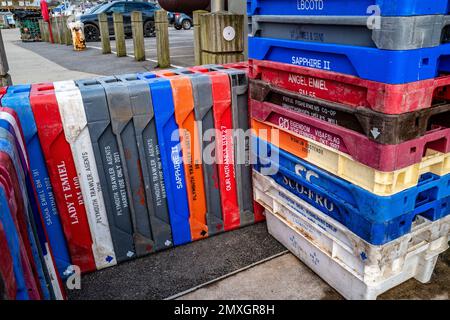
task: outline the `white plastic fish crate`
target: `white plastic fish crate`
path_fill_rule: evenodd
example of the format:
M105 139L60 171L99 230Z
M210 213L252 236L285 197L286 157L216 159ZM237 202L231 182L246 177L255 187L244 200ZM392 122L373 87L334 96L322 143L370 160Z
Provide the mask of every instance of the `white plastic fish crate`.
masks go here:
M448 248L450 217L433 222L419 217L415 222L411 233L382 246L375 246L366 242L354 234L345 227L314 208L277 184L273 180L258 173L254 173L254 190L255 200L265 207L269 232L315 272L339 292L347 299L375 299L379 295L400 284L412 278L424 283L429 281L435 266L438 256Z

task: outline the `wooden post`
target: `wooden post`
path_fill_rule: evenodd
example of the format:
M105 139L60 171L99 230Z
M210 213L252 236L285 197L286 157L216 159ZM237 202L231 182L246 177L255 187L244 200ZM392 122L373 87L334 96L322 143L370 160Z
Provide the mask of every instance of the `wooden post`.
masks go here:
M118 13L113 13L114 30L115 36L116 47L117 57L122 57L126 56L126 51L125 38L124 31L123 18L122 14Z
M48 42L50 42L49 32L48 23L46 21L42 21L43 33L43 41Z
M137 61L141 61L145 60L144 38L142 13L138 11L135 11L131 13L132 34L133 36L134 52L135 60Z
M9 67L5 50L1 30L0 31L0 84L1 86L5 86L12 85L11 77L8 73L9 71Z
M48 33L48 42L50 43L54 43L54 37L53 32L54 34L52 23L52 19L53 18L49 17L49 21L46 22L46 26Z
M41 41L45 41L44 38L45 38L44 33L43 23L43 19L39 19L38 21L40 36Z
M3 87L7 86L11 86L13 84L12 81L11 76L8 74L4 75L6 76L0 76L0 86L4 86Z
M64 19L64 24L65 44L68 46L73 44L72 39L71 31L68 25L69 16L65 16Z
M227 62L234 62L243 61L244 57L244 34L243 30L244 26L244 16L225 12L217 12L209 14L204 14L200 16L201 30L202 63L218 63L222 61Z
M64 24L63 17L64 16L59 16L57 17L58 33L58 43L61 44L65 44L64 35L63 22Z
M195 61L195 65L202 65L202 52L200 24L200 15L208 13L208 11L202 10L193 11L194 36L194 49Z
M61 42L61 36L60 27L59 18L57 17L54 18L55 22L55 29L57 36L55 42L56 44L60 44Z
M103 54L107 54L111 53L110 37L109 32L108 18L106 13L102 13L98 15L100 34L102 46L102 52Z
M59 43L59 36L58 29L56 21L56 17L51 17L51 26L53 33L53 42L54 44Z
M167 12L164 10L155 11L155 24L156 34L157 54L158 66L161 68L166 68L170 67L170 57L169 42L169 38Z

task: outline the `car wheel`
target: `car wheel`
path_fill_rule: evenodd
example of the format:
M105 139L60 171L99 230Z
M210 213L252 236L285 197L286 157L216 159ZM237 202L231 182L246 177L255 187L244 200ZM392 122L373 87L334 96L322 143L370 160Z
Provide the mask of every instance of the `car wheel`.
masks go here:
M174 27L176 30L181 30L182 28L182 26L178 24L175 24Z
M84 27L84 32L86 41L89 42L95 42L100 40L100 32L98 28L94 25L90 24L86 24Z
M156 35L155 26L154 22L150 21L146 21L144 25L144 36L147 37L154 37Z
M192 22L189 20L187 19L182 22L182 26L184 30L190 30L192 27Z

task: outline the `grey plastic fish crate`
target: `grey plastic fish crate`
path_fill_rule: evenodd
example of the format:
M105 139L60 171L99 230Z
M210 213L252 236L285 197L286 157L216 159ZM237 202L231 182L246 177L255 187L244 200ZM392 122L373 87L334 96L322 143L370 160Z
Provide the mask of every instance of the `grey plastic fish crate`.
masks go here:
M409 50L423 48L435 47L441 44L450 42L450 15L433 15L398 17L381 17L377 18L361 16L295 16L265 15L265 16L252 16L252 36L257 37L324 43L371 47L389 50Z

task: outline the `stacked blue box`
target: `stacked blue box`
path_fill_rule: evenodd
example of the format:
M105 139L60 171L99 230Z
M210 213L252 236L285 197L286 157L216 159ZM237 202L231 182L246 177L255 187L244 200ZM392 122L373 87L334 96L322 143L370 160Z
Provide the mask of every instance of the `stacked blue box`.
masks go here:
M429 80L447 81L450 70L450 46L447 32L450 19L448 0L428 2L411 0L386 1L380 0L351 1L337 0L253 0L248 9L253 19L253 31L249 43L250 69L250 97L249 106L253 129L254 183L255 199L266 208L269 232L348 299L371 299L410 278L425 282L429 280L436 261L430 261L427 271L418 266L425 266L425 255L416 254L408 244L405 252L398 253L399 243L424 241L422 249L435 259L448 248L450 212L450 149L437 146L450 140L448 135L450 112L445 84L434 90L424 90ZM418 158L407 163L407 152L400 152L393 158L388 155L402 145L397 140L381 141L380 133L389 124L411 115L417 110L413 127L417 129L426 112L439 112L427 125L427 132L404 140L413 154L418 148L413 146L424 139L429 141ZM345 117L336 110L365 111L377 86L389 89L377 106L379 121L371 118L370 137L375 143L355 135L361 127L356 125L344 133L336 134ZM402 260L403 264L387 277L386 271L392 260L371 260L363 247L370 248L376 256L382 252ZM309 255L321 256L329 268L310 263ZM425 239L418 235L426 228L431 235L433 226L439 226L441 231ZM394 98L397 90L407 92L412 100ZM352 285L344 285L338 278L349 279ZM401 126L397 139L408 129ZM347 148L361 150L359 157ZM393 166L383 166L392 161L397 163ZM416 261L408 260L408 254L415 257ZM431 246L439 248L431 255ZM351 106L349 100L360 101ZM438 138L432 136L443 129ZM374 273L364 273L374 267ZM364 159L376 160L372 164ZM344 271L343 264L350 268Z

